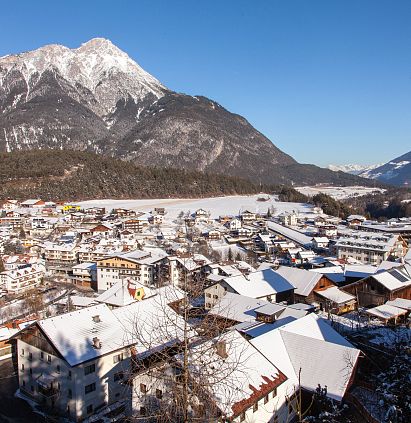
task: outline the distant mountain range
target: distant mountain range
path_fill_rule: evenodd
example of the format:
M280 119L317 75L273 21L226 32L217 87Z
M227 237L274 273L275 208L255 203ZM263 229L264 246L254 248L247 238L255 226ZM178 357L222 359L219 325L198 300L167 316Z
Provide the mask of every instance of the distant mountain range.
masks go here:
M384 163L379 163L381 164L367 165L352 164L340 165L334 165L332 164L327 166L327 168L335 172L340 171L354 175L360 175L365 172L370 171L382 165Z
M125 53L105 39L97 38L89 41L75 50L59 45L49 45L36 50L0 58L0 151L6 152L38 149L81 150L122 159L138 165L188 169L241 177L258 183L279 184L300 184L333 183L343 185L367 185L366 180L341 172L335 172L312 165L299 164L290 156L279 149L267 138L240 116L229 112L216 102L201 96L190 96L173 92L144 70Z
M363 178L377 180L387 184L399 186L410 187L411 185L411 151L384 164L371 165L367 166L353 164L343 165L329 165L328 168L333 171L340 171L359 176Z

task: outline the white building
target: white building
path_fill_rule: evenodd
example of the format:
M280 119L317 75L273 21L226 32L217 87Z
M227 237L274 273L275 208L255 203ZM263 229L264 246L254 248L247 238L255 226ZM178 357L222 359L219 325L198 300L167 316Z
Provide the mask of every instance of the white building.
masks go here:
M137 360L141 355L149 355L168 346L175 345L179 340L180 332L169 330L166 336L155 331L156 325L165 325L170 319L176 322L176 327L183 327L181 319L167 304L164 299L158 295L149 299L111 310L105 303L85 308L55 317L39 321L20 332L17 336L17 352L19 387L22 392L33 400L74 421L80 421L90 416L99 410L113 412L118 407L124 404L130 396L129 385L123 382L130 376L132 356ZM150 339L150 345L146 345L136 337L137 332L145 339Z
M5 271L0 274L0 283L9 293L18 294L31 289L39 285L40 285L45 274L45 267L40 264L27 264L16 269Z

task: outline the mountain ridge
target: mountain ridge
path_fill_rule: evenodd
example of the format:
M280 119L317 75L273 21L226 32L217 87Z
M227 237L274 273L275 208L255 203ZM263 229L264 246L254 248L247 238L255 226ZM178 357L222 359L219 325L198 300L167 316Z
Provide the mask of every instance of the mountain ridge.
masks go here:
M295 180L310 184L318 182L366 184L365 180L336 174L329 170L307 165L299 165L292 157L276 147L268 138L251 126L244 117L230 112L216 102L202 96L191 96L171 91L143 69L125 53L106 39L99 38L88 41L75 50L59 45L48 45L32 51L0 58L0 151L39 149L80 150L115 157L141 165L193 169L242 177L258 183L290 183ZM295 172L290 174L291 167Z

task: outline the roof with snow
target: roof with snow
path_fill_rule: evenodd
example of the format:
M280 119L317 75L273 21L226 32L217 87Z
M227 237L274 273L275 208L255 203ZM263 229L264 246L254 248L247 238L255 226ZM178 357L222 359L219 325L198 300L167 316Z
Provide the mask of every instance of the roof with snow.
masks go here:
M292 267L280 266L275 272L286 280L296 288L295 293L302 296L307 296L311 293L315 286L324 275L318 273Z
M356 297L341 290L337 287L332 287L321 290L315 291L317 295L318 295L327 299L337 304L344 304L348 302L355 301Z
M259 298L291 290L294 290L294 286L290 284L290 282L280 275L271 269L267 269L265 270L252 272L247 275L235 276L225 278L224 282L230 286L233 290L239 294L253 298Z
M359 357L360 351L356 349L344 338L340 335L324 320L313 314L305 316L255 338L249 341L266 357L297 386L300 372L301 387L314 392L318 385L327 386L327 394L330 398L340 401L346 392L350 379L355 369L355 364Z
M392 305L386 304L385 304L366 310L365 311L366 313L374 317L376 317L383 320L387 320L398 317L402 315L408 314L408 310Z

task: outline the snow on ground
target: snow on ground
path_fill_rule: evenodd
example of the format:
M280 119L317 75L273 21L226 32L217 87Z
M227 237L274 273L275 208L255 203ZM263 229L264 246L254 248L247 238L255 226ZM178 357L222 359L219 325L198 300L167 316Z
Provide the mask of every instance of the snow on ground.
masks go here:
M385 192L385 189L368 187L358 186L345 187L323 186L317 185L319 186L311 186L295 187L296 190L303 194L311 197L319 193L323 193L328 195L338 200L346 199L352 197L356 197L363 196L368 194Z
M85 201L77 203L84 208L93 207L105 207L108 213L114 208L122 208L145 211L153 210L156 207L166 207L167 218L176 218L181 211L185 213L189 211L192 213L198 209L202 208L211 213L211 218L217 218L224 215L237 215L243 211L248 210L252 212L266 213L269 208L274 207L274 216L283 212L309 212L313 206L302 203L280 202L276 201L274 196L270 196L268 201L257 201L261 195L252 195L250 196L234 196L194 199L155 199L133 200L114 200L110 199Z

